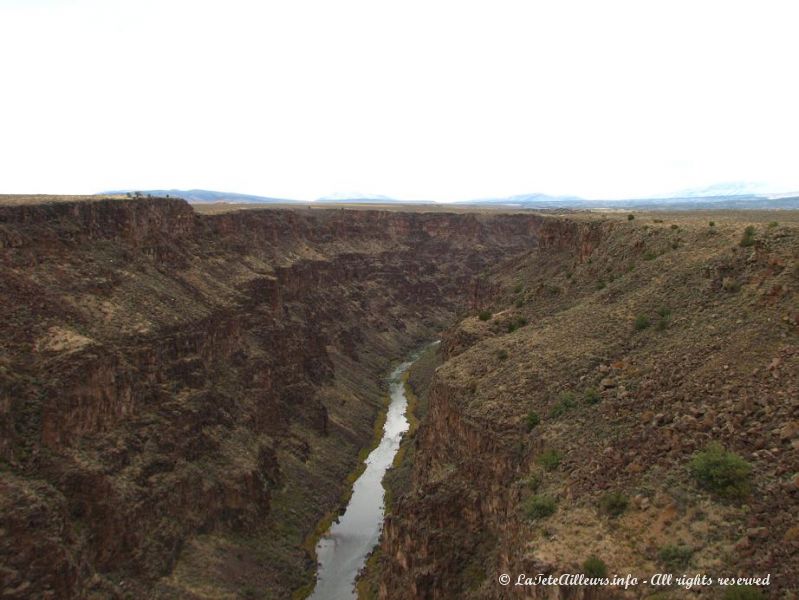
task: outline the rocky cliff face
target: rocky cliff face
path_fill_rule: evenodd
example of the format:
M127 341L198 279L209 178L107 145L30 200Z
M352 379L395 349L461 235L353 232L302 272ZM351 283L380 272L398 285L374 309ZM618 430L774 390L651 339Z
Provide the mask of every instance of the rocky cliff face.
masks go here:
M0 350L0 587L4 598L160 598L285 597L312 578L313 564L302 544L323 514L336 508L360 448L368 444L385 393L380 381L390 362L452 322L457 313L478 306L493 289L482 277L487 270L553 241L550 221L537 216L322 210L260 210L204 216L177 199L80 201L0 206L0 330L4 341Z
M658 592L678 599L698 592L641 585L630 589L581 587L514 587L518 575L582 573L589 558L599 559L609 575L629 573L643 581L655 573L702 573L716 577L772 577L764 597L793 598L799 564L799 533L795 521L799 491L799 349L796 308L799 297L799 230L793 225L754 223L754 240L741 242L746 221L712 225L695 219L670 220L665 220L552 223L539 233L540 247L521 259L493 270L493 317L483 322L472 315L444 333L439 366L426 389L429 411L414 440L411 484L394 502L383 533L375 594L383 599L643 597ZM751 467L733 495L700 479L693 460L715 442ZM720 597L723 589L717 585L698 590L705 597ZM497 579L503 573L512 577L506 588Z

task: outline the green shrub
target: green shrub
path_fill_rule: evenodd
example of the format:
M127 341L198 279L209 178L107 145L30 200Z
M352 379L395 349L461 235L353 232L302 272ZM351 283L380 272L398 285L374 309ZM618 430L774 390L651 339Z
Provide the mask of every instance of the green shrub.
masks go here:
M521 284L517 284L514 289L514 293L518 294L518 293L522 292L523 288L523 285Z
M540 471L532 474L524 480L525 485L534 492L538 491L543 481L543 477Z
M658 314L659 318L656 324L656 328L658 331L662 331L668 328L670 322L671 314L670 309L663 307L658 310Z
M550 416L554 418L560 417L576 407L577 405L574 394L570 392L562 392L559 397L559 401L554 406L551 411Z
M527 325L528 324L528 320L527 319L523 317L519 317L517 320L517 323L519 327L523 327Z
M746 227L739 243L740 247L747 247L752 246L755 242L754 237L755 231L755 227L750 225Z
M650 326L650 320L644 315L638 315L634 322L634 330L639 331L644 330Z
M502 361L506 360L509 356L507 351L503 349L497 352L497 358Z
M724 277L722 281L722 287L725 291L732 292L736 292L740 290L740 284L735 278L731 277Z
M671 224L670 227L672 230L676 230L680 228L679 227L677 224Z
M478 313L478 318L482 321L487 321L491 319L493 314L489 311L487 310L483 310Z
M555 513L557 506L556 500L550 496L540 495L536 495L529 498L524 504L524 512L529 519L540 519L548 517Z
M765 597L761 590L752 586L734 586L726 589L723 595L723 600L763 600Z
M536 427L540 423L541 419L537 412L532 411L527 414L525 419L525 423L528 431L530 431Z
M627 216L627 220L630 221L634 220L635 216L632 214L628 214Z
M547 471L551 471L555 469L559 466L562 457L561 453L553 449L548 449L544 451L537 457L536 462Z
M773 221L768 224L769 229L770 228L775 228L778 226L778 222L777 221Z
M659 550L658 555L661 562L667 567L673 570L683 569L689 565L693 552L691 548L681 545L667 545Z
M601 279L597 281L596 285L596 289L599 290L605 289L606 285L605 281Z
M510 333L514 332L518 327L518 325L514 322L509 322L507 325L507 332Z
M644 260L649 261L653 260L657 258L657 253L651 250L648 250L644 252L643 257Z
M653 219L653 222L656 223L663 223L663 219Z
M629 504L629 500L627 496L618 491L605 493L600 500L599 504L602 511L612 517L617 517L625 512Z
M514 303L514 304L517 308L521 308L524 304L524 300L522 298L518 298Z
M715 223L714 221L710 221L709 224L710 227L715 227Z
M607 565L600 559L594 555L591 555L583 564L583 574L588 577L595 578L606 578L608 573Z
M584 399L587 404L592 405L599 403L601 399L599 392L594 388L587 388L584 392Z
M701 486L723 498L735 499L742 498L748 495L750 488L751 465L741 457L734 453L726 451L720 444L713 442L707 446L705 450L696 454L688 465L691 473Z

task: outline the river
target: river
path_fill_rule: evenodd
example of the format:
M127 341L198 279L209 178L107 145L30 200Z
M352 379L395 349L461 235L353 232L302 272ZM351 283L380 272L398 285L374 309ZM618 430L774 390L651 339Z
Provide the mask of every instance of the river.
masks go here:
M417 352L393 370L389 377L389 388L390 400L382 438L377 446L366 459L366 469L354 483L352 495L344 513L339 519L319 541L316 547L318 566L316 586L309 599L314 600L346 600L356 598L354 587L355 578L365 563L366 557L378 543L384 517L384 490L382 481L398 450L403 435L409 428L406 412L408 404L402 377L421 353Z

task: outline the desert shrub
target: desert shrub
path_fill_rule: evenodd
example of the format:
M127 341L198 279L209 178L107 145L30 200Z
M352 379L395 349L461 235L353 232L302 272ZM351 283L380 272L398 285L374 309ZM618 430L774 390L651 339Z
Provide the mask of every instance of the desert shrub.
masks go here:
M547 285L546 287L546 291L551 295L556 295L560 294L561 290L559 286L553 285Z
M681 545L668 545L661 548L658 553L659 560L667 567L674 570L682 569L688 566L694 551L687 546Z
M489 311L487 310L483 310L478 313L478 318L482 321L487 321L491 319L493 314Z
M555 513L557 506L556 500L550 496L540 495L536 495L529 498L524 504L524 512L529 519L540 519L548 517Z
M739 282L735 278L731 277L724 277L722 281L722 288L726 291L731 292L735 292L739 291L740 287Z
M526 415L525 422L528 431L530 431L536 427L540 423L541 419L537 412L531 411Z
M778 226L778 222L777 221L773 221L768 224L769 229L770 228L775 228Z
M723 600L763 600L765 597L761 590L752 586L734 586L726 589L723 595Z
M562 416L577 406L574 394L570 392L562 392L559 396L559 400L554 406L551 411L551 417L556 418Z
M699 483L703 487L723 498L737 499L748 495L750 488L751 465L737 454L727 451L719 444L714 442L708 445L705 450L698 453L694 456L689 465L690 472Z
M519 327L523 327L527 325L528 324L528 320L527 319L523 317L519 317L517 320L517 323Z
M677 224L671 224L670 227L672 230L676 230L680 228L679 227Z
M248 583L242 590L242 595L245 599L249 600L253 600L259 597L258 592L255 587Z
M514 332L518 327L517 323L513 322L509 322L507 325L507 332L510 333Z
M714 221L710 221L709 224L710 227L715 227L715 223Z
M663 307L658 310L658 320L656 324L656 328L658 331L662 331L668 328L670 322L671 316L671 311L667 308Z
M596 284L596 288L597 290L601 290L605 288L606 287L606 283L604 280L600 279L601 280L598 280Z
M517 284L514 289L514 293L518 294L518 293L522 292L523 288L523 285L521 284Z
M739 243L740 247L745 247L752 246L755 242L754 237L755 231L755 227L750 225L746 227Z
M521 308L524 304L524 300L522 298L518 298L514 303L514 304L517 308Z
M632 214L628 214L627 216L627 220L630 221L634 220L635 216Z
M527 487L534 492L538 491L543 481L543 477L540 472L536 472L527 477L524 482Z
M648 250L644 252L643 257L644 260L649 261L653 260L657 258L657 253L651 250Z
M537 457L536 462L547 471L551 471L559 466L562 457L560 452L554 449L548 449L544 451Z
M605 493L600 500L599 504L602 511L612 517L617 517L624 513L629 504L629 500L626 495L618 491Z
M497 357L498 359L503 361L507 359L509 355L507 351L503 349L497 352Z
M653 219L653 222L656 223L663 223L663 219Z
M634 330L639 331L644 330L650 326L650 322L649 318L644 315L639 315L635 318L634 325Z
M587 404L592 405L599 403L601 399L599 392L594 388L587 388L584 392L584 399Z
M593 555L584 561L583 566L583 574L588 577L597 578L606 578L608 573L607 565L600 559L594 555Z

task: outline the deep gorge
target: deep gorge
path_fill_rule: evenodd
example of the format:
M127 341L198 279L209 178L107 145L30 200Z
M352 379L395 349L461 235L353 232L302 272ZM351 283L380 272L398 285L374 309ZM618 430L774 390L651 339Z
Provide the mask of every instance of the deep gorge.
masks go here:
M390 367L426 340L442 339L439 350L410 369L416 423L386 481L391 501L380 544L359 587L364 600L626 597L624 591L581 587L514 589L503 587L497 575L579 573L587 566L642 576L682 569L722 576L772 576L767 597L792 598L799 556L795 509L799 494L799 236L793 215L719 213L709 225L705 215L542 214L493 211L435 212L316 208L240 210L208 214L170 198L113 199L67 198L0 204L0 589L5 599L132 599L303 598L314 580L313 544L344 504L363 452L375 441ZM698 479L692 462L715 445L747 466L740 497L724 497ZM638 587L626 596L639 597L663 590Z
M492 293L485 271L537 247L547 221L537 216L325 210L261 210L199 216L181 199L83 201L0 207L2 330L0 425L1 432L4 593L8 598L157 597L221 597L250 590L284 597L308 582L314 566L302 544L325 513L336 509L361 448L370 443L373 422L384 401L380 380L389 363L479 305Z

